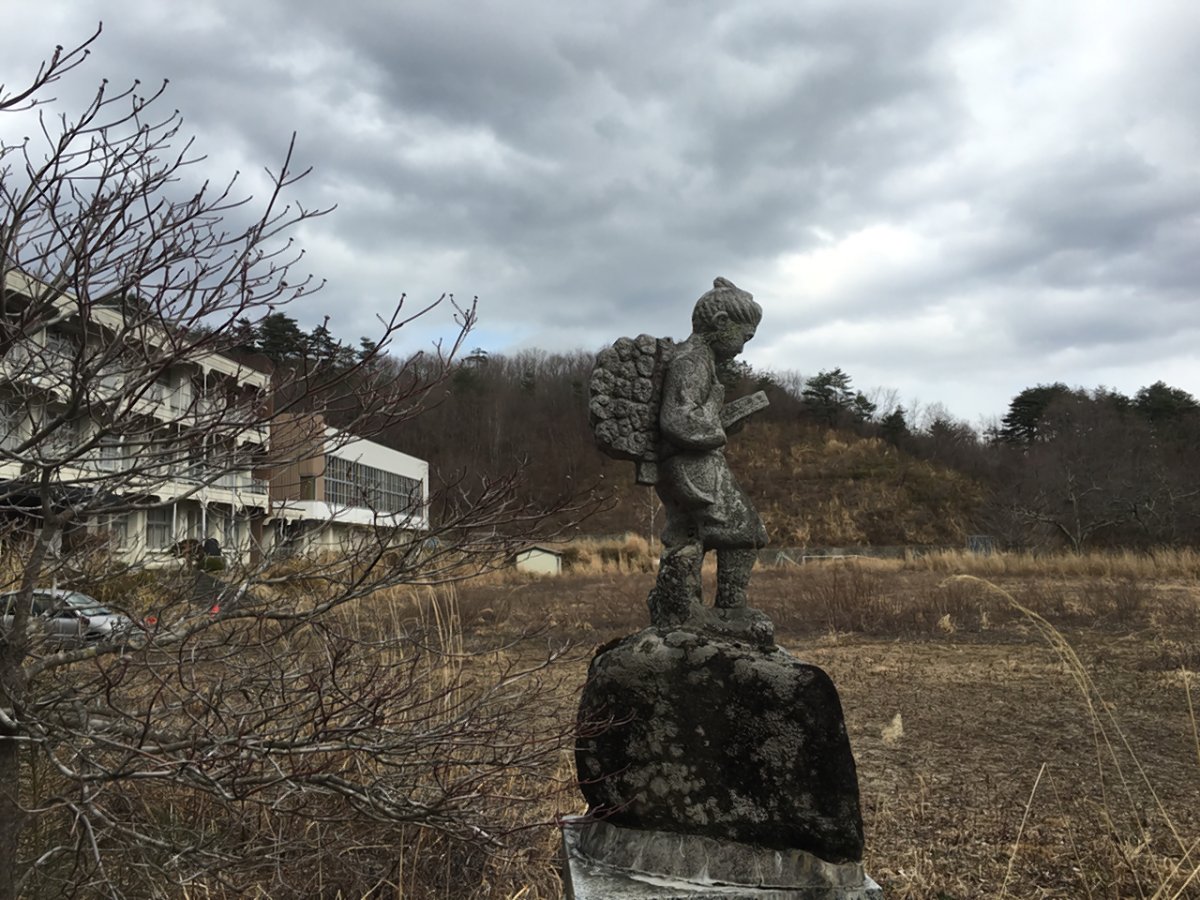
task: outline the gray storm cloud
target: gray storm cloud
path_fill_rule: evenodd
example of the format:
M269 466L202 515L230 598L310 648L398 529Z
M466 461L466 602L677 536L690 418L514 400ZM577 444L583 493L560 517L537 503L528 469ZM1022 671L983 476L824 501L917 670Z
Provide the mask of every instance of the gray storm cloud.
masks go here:
M482 331L493 352L536 344L550 350L594 349L628 331L682 335L694 300L719 273L754 292L767 310L763 331L747 351L752 363L806 372L841 366L861 385L890 385L969 418L1001 412L1007 397L1035 382L1108 383L1128 391L1172 373L1180 387L1200 394L1200 365L1194 356L1200 233L1200 86L1190 73L1200 47L1200 15L1189 5L1161 0L1130 9L1099 9L1091 4L876 2L615 3L578 8L556 3L239 3L204 0L186 6L116 1L104 4L105 31L91 62L57 92L66 107L99 79L172 79L166 103L181 110L215 177L276 163L294 129L302 162L315 172L296 192L305 202L339 209L305 228L306 263L329 287L294 311L310 325L329 315L335 332L352 340L375 329L374 316L397 297L481 296ZM15 84L52 45L85 37L98 14L86 3L48 13L39 4L18 0L0 42L0 80ZM413 328L414 346L438 329Z

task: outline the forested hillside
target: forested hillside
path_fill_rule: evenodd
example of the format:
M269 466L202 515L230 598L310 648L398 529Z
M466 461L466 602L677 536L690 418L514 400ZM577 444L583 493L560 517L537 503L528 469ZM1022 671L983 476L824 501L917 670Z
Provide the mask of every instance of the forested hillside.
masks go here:
M1032 386L1015 396L996 427L983 434L932 407L917 419L902 407L856 390L849 375L838 368L807 378L743 369L729 396L762 388L772 404L729 442L730 463L766 521L774 544L785 546L906 545L958 545L970 534L991 534L1001 545L1029 547L1200 545L1200 405L1191 394L1158 381L1129 397L1103 388L1086 389L1057 384ZM479 349L455 361L390 358L365 344L353 349L336 342L322 326L306 336L292 323L273 321L262 335L247 331L245 348L273 357L279 365L307 364L316 372L364 358L375 375L404 377L405 368L445 364L445 378L419 416L381 433L377 439L432 462L436 482L453 487L444 502L475 493L487 482L521 469L528 498L547 507L567 494L602 495L610 501L583 526L591 533L658 532L663 516L651 489L633 486L632 464L609 460L595 448L586 417L592 353L491 355ZM330 397L329 414L336 424L339 408L367 402L367 397Z
M1194 477L1200 452L1200 408L1190 394L1157 382L1131 397L1054 385L1033 387L1016 396L1000 427L984 435L937 412L910 426L903 409L895 406L880 414L838 369L784 389L772 374L747 371L730 395L765 388L772 406L731 440L728 451L732 465L764 517L776 543L786 545L907 544L960 544L968 534L985 533L1008 546L1144 546L1200 542L1200 492ZM552 355L533 352L506 358L477 355L453 369L440 405L388 439L435 462L442 477L492 477L510 467L525 465L530 495L547 504L565 490L595 488L612 495L616 506L591 520L592 532L648 531L656 503L651 491L632 486L632 465L607 459L595 449L585 416L590 354Z

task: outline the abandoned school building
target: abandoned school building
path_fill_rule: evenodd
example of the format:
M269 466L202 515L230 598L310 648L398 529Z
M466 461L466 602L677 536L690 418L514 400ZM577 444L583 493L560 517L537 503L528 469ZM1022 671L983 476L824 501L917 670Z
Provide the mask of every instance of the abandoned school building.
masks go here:
M5 344L0 362L0 516L31 516L29 472L58 454L63 497L80 490L104 490L138 497L137 510L89 519L76 530L106 539L108 550L125 561L152 566L174 563L180 544L215 540L227 561L255 562L267 554L333 552L378 530L428 531L429 467L426 461L327 426L321 414L310 412L276 414L271 410L272 378L269 365L253 365L212 352L155 354L155 343L169 340L166 328L148 328L144 319L133 329L120 305L90 304L83 322L76 299L9 269L0 288L6 313L32 302L59 304L62 312L49 327L27 328ZM132 398L122 393L120 365L88 373L95 383L86 414L66 416L61 411L79 392L79 381L71 376L119 339L126 346L126 357L150 366L163 359L149 389ZM96 429L106 398L121 402L121 414L139 419L138 428ZM238 416L233 426L203 430L206 418Z

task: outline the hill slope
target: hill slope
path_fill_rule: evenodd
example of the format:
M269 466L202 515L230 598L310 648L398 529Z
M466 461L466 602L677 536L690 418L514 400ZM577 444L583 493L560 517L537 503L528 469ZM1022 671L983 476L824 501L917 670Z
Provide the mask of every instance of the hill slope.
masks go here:
M982 486L962 474L910 456L882 440L805 423L772 421L751 424L731 441L727 453L730 465L764 520L773 546L922 545L958 545L964 541L985 498ZM655 531L662 528L663 516L652 490L632 485L632 465L605 460L604 480L611 488L617 505L593 518L586 527L590 531L610 533L628 531L647 534L653 510Z
M495 357L458 366L420 415L380 435L384 443L431 461L435 482L449 486L441 508L435 503L435 518L513 469L523 470L523 499L547 509L565 495L594 491L611 502L584 523L581 530L591 534L635 533L658 536L664 521L654 490L633 485L633 465L606 458L595 446L587 418L588 384L593 358L590 354L559 356L531 353L511 358ZM818 424L798 399L773 384L757 384L747 378L730 396L765 388L772 404L731 438L727 453L732 469L762 515L775 546L835 546L873 544L955 545L962 541L985 497L983 485L958 471L916 458L877 438Z

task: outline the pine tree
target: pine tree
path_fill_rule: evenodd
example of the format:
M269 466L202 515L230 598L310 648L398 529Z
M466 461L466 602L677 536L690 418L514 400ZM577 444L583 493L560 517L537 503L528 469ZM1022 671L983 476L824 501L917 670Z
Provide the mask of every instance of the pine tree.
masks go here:
M273 361L295 359L303 356L307 348L307 339L294 318L282 312L271 312L264 316L258 324L256 331L257 335L257 349Z
M906 411L902 406L898 406L884 417L880 423L880 434L888 443L898 446L901 441L910 435L910 431L906 418Z
M873 417L877 407L862 392L853 390L850 376L839 368L826 371L822 371L807 381L802 394L805 403L818 419L831 426L837 425L841 420L848 418L853 421L864 422Z
M1073 392L1063 383L1057 382L1052 384L1042 384L1022 390L1010 403L1009 409L1002 420L999 435L1003 441L1014 444L1026 445L1045 440L1051 436L1043 425L1047 411L1055 401L1071 396Z

